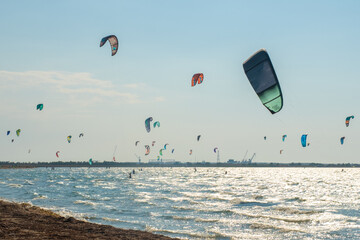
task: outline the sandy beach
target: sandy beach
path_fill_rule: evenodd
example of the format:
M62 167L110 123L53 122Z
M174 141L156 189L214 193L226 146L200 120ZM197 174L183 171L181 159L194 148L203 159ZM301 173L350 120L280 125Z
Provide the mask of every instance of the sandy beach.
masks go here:
M108 225L103 225L82 221L71 217L67 218L61 216L51 211L47 210L25 203L17 203L0 200L0 239L76 239L80 240L85 239L162 239L175 239L166 236L154 234L147 232L135 230L128 230L116 228Z

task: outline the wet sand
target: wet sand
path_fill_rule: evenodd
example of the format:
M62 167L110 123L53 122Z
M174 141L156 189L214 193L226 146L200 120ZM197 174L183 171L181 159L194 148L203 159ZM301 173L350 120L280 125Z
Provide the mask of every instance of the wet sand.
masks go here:
M97 239L107 239L111 240L116 239L157 239L166 240L175 239L166 236L154 234L147 232L135 230L128 230L116 228L112 226L85 222L71 217L67 218L61 216L51 211L24 203L14 203L0 200L0 239L74 239L78 240Z

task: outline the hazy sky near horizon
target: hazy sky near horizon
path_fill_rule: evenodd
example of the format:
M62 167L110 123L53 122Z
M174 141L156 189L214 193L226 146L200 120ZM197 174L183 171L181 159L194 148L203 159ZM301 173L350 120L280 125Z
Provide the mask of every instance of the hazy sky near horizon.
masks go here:
M141 156L142 160L155 159L165 143L170 143L162 158L180 161L216 161L215 147L219 147L221 162L230 159L241 160L248 149L250 157L256 151L256 162L283 162L358 163L360 136L359 80L360 50L360 1L335 1L172 1L5 1L1 3L0 33L0 161L87 161L90 157L96 161L111 160L116 145L116 161L137 161L135 154ZM244 74L242 63L250 56L261 48L268 50L282 89L285 104L279 113L272 115L261 103ZM119 38L119 52L112 58L109 44L99 48L101 38L112 33ZM144 126L145 119L150 116L162 126L147 133ZM203 72L205 77L201 85L191 87L192 74ZM300 138L303 133L309 134L310 147L301 148ZM150 146L153 139L156 143L148 157L144 156L146 144ZM350 127L345 128L345 118L349 115L355 115ZM44 111L36 111L37 103L44 103ZM21 137L14 136L17 128L22 128ZM344 146L339 144L341 136L346 137ZM289 135L285 143L280 139L283 134ZM74 136L70 145L66 139L68 135ZM195 141L198 134L202 135L200 142ZM60 151L60 159L56 158L55 151ZM6 136L6 130L11 130L11 136ZM77 138L82 131L85 137ZM137 139L141 143L135 148ZM191 148L194 155L188 155ZM169 153L174 148L174 154Z

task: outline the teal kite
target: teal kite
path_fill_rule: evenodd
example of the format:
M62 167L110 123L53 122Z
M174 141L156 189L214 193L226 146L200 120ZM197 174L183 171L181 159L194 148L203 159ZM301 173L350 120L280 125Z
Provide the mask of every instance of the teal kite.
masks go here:
M273 66L269 56L265 49L261 49L253 55L243 63L243 67L246 75L250 83L264 106L273 114L277 113L282 109L283 105L283 98L279 82L277 77Z
M43 104L38 104L36 108L36 109L40 111L43 110Z

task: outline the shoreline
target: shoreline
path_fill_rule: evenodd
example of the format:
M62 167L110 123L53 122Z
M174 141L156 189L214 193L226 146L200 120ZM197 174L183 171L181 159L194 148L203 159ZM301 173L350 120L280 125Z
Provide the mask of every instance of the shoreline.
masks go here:
M122 229L107 225L92 223L76 219L72 217L64 217L54 212L26 203L18 203L0 199L0 239L74 239L78 240L97 239L107 239L111 240L120 239L155 239L166 240L177 239L158 234L137 230Z

